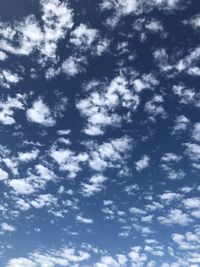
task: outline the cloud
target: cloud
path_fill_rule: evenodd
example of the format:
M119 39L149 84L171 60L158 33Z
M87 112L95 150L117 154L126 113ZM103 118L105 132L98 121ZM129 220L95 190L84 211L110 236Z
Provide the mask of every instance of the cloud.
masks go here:
M118 76L112 80L108 86L105 85L98 82L93 84L91 89L93 89L86 98L79 101L76 106L80 112L83 117L87 119L87 126L84 130L85 134L92 136L103 135L106 128L109 126L113 128L119 127L123 121L129 121L129 117L130 112L134 112L137 108L139 104L139 97L129 90L128 86L128 82L124 77ZM102 88L102 90L98 92L97 86ZM122 110L121 114L118 113L118 110Z
M13 226L7 223L1 223L0 228L0 233L8 232L12 232L16 231L16 228Z
M155 95L151 100L145 103L145 111L153 118L157 116L162 116L160 117L164 118L166 117L166 113L163 106L162 105L162 104L164 101L163 97L160 95Z
M26 267L24 266L29 267L37 267L36 263L35 263L32 261L28 259L24 258L13 258L15 259L11 259L6 266L7 267Z
M18 173L18 162L17 164L16 159L12 158L6 158L8 157L2 159L2 160L9 169L11 170L14 175L18 175L19 171Z
M56 205L57 203L57 198L55 197L51 194L42 194L38 196L36 196L38 197L30 201L30 203L34 208L39 209L40 209L46 206L49 207L53 206L51 205Z
M127 260L126 257L123 255L119 255L118 258L119 259L115 259L111 256L103 256L100 261L95 264L95 267L110 267L108 266L117 267L124 266L124 263L125 265Z
M159 215L158 220L161 224L168 225L175 225L186 226L193 222L193 221L188 214L182 212L181 210L177 209L171 209L168 214L167 216L160 216Z
M26 179L13 179L8 181L9 186L13 189L16 194L23 194L27 195L32 194L35 190L32 184Z
M160 195L161 200L165 202L163 203L169 204L173 201L176 201L181 199L182 197L181 195L176 193L170 192L165 192L164 194Z
M124 16L133 15L140 15L150 11L154 9L157 9L165 11L166 10L172 12L178 8L182 8L186 7L183 5L181 0L151 0L147 2L143 0L124 0L126 1L118 0L117 1L111 0L102 0L100 4L101 11L110 10L114 11L111 17L108 18L106 22L108 26L112 26L113 27L117 25L121 18L122 20Z
M0 61L3 61L7 59L7 54L5 52L1 51L0 52Z
M41 22L37 21L36 17L32 15L26 17L19 22L7 24L1 24L1 33L3 37L0 43L0 48L9 53L16 55L24 55L28 56L38 50L41 56L37 61L43 65L45 64L44 58L46 60L56 61L57 59L56 53L57 51L58 42L65 37L67 32L73 25L73 11L69 8L67 3L62 2L59 0L41 0L40 3L42 16L41 17ZM17 41L17 45L14 45L15 37Z
M144 264L144 261L145 263L147 259L146 255L145 255L141 252L141 248L138 246L139 247L134 247L132 248L130 253L128 255L131 260L132 264L133 265L138 266L138 267Z
M200 168L200 140L198 116L200 104L200 95L198 87L200 48L198 43L199 13L189 14L193 7L192 1L174 0L102 0L91 5L65 0L41 0L34 2L30 2L16 13L6 12L6 20L0 21L0 85L2 89L0 104L0 123L1 143L0 147L1 213L0 233L2 237L0 243L2 264L8 267L25 266L30 267L84 266L107 267L143 266L150 267L197 267L199 263L200 236L198 222L200 218L198 177ZM163 243L159 235L163 230L169 238ZM19 238L21 243L20 254L15 244ZM64 240L70 241L60 249L57 245L61 241L64 245ZM26 248L27 238L35 242L29 242L30 251ZM188 5L192 5L190 9L181 12ZM107 233L111 241L105 242ZM149 179L143 179L146 172ZM187 21L182 23L186 15Z
M153 20L153 18L150 22L145 25L145 28L152 32L157 32L161 31L162 32L164 30L161 22L157 20Z
M196 208L200 208L200 198L196 197L192 197L194 198L185 199L183 202L186 208L191 209Z
M131 140L129 137L125 136L124 137L116 139L114 139L109 142L105 142L102 144L96 147L96 149L92 149L89 161L89 165L91 169L102 172L108 168L121 168L124 166L123 161L124 156L129 156L123 153L127 152L131 150L131 148L130 144Z
M46 127L51 127L55 125L56 123L55 119L52 117L51 112L48 106L44 103L42 99L38 99L33 103L32 107L28 109L26 113L27 117L27 118L30 122L34 122L35 123L40 124Z
M9 70L4 69L4 71L3 69L1 74L0 72L0 84L4 87L10 89L12 85L16 85L20 81L23 79L18 75L19 74L13 73Z
M98 175L96 175L92 176L89 180L88 183L82 183L81 186L81 192L83 196L89 197L96 194L97 193L103 190L104 187L103 184L107 179L105 176L96 174Z
M139 172L148 167L149 165L150 158L146 155L144 155L139 161L135 162L135 166L137 171Z
M64 247L64 248L56 250L48 251L43 253L40 251L35 251L31 254L29 258L14 258L10 260L6 266L7 267L37 267L42 266L40 267L46 266L50 267L61 266L78 266L75 264L79 264L79 263L89 259L90 258L90 254L88 252L80 250L76 251L74 247Z
M192 130L192 139L195 141L199 142L200 140L200 123L195 123Z
M42 18L42 19L44 23L43 29L44 33L44 44L42 49L42 53L46 56L53 59L56 59L56 54L57 44L59 40L64 38L67 32L73 25L73 15L72 11L69 7L68 9L68 5L65 1L65 3L58 0L41 0L41 5L43 13Z
M165 163L166 164L176 163L180 161L182 157L173 153L163 153L165 154L161 157L161 161Z
M86 49L90 48L90 47L93 43L97 37L98 33L99 32L95 29L90 28L86 25L82 23L79 26L74 29L75 30L70 33L70 42L74 45L80 47L80 49Z
M180 134L188 129L189 125L190 125L190 121L186 116L182 115L180 116L178 116L175 120L174 124L175 124L173 129L172 134Z
M192 29L198 30L200 27L200 14L197 14L195 15L191 18L188 20L184 20L183 23L187 25L188 24L194 28Z
M14 118L14 111L17 110L24 110L24 108L25 96L20 94L16 94L16 97L12 98L13 97L8 97L6 101L0 101L0 111L1 109L0 116L0 123L4 124L5 125L11 125L16 123L16 121Z
M80 215L79 214L76 218L76 221L80 223L87 224L92 224L93 222L93 220L89 218L86 218Z
M62 69L63 73L67 75L69 77L73 77L78 74L82 72L83 71L83 67L87 62L85 57L71 56L65 60L62 64Z
M198 162L200 159L200 145L199 145L195 143L186 143L184 144L186 148L185 152L188 157L189 157L191 161L196 162Z
M9 177L7 172L0 168L0 181L8 179L8 177Z
M81 165L87 162L88 158L88 154L86 153L82 153L76 154L75 152L68 149L57 149L53 147L51 151L51 156L59 165L60 170L69 172L68 173L70 178L75 178L80 171L82 170Z
M29 152L19 152L18 155L18 159L23 162L28 162L36 159L39 153L39 150L35 149L36 150L33 150Z

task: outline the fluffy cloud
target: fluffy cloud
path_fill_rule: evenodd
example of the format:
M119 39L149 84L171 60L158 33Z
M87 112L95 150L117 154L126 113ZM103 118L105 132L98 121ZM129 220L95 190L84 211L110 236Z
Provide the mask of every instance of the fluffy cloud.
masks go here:
M33 104L32 107L28 109L26 113L27 117L27 118L30 122L34 122L35 123L40 124L47 127L52 127L56 122L54 118L52 117L51 112L48 106L44 103L42 99L38 99L40 100L36 100Z
M141 171L149 166L149 164L150 158L146 155L144 155L139 161L135 162L135 164L136 170L140 172Z
M35 251L35 252L30 255L30 258L14 258L10 260L6 266L7 267L25 267L23 266L30 267L41 267L46 266L50 267L61 266L77 266L76 263L78 264L79 263L89 259L91 255L87 252L81 250L77 251L72 247L65 247L61 249L56 251L56 250L48 252L43 252L45 253Z
M9 186L13 189L16 194L31 194L35 191L33 186L32 185L28 180L24 179L11 179L13 180L9 180L8 185L9 183Z
M86 98L81 100L77 103L77 107L80 111L82 116L87 119L87 128L84 129L84 131L87 135L94 136L101 135L104 133L104 129L109 126L118 127L124 120L128 122L130 111L132 112L136 110L139 104L139 97L129 90L127 80L123 77L118 76L112 80L109 86L102 85L98 82L91 85L93 90ZM101 87L103 86L103 90L99 91L97 90L96 86ZM125 111L120 115L117 111L121 109Z
M23 110L24 108L25 96L20 94L17 94L15 98L8 97L6 101L5 102L3 101L0 102L0 122L5 125L11 125L16 123L16 121L14 117L14 111L17 110Z
M0 167L0 179L1 181L4 180L8 179L8 173L2 169Z
M80 215L79 214L76 218L76 221L80 223L87 224L92 224L93 222L93 220L89 218L86 218Z
M6 266L7 267L25 267L23 266L30 267L35 267L37 266L36 263L35 263L32 261L28 259L24 258L13 258L15 259L11 259Z
M166 217L162 216L160 216L159 215L158 220L161 224L168 225L177 225L186 226L193 221L188 214L182 212L181 210L177 209L171 209Z
M39 151L37 150L33 150L29 152L22 152L18 153L19 157L18 158L20 161L27 162L31 161L36 159L39 153Z
M73 19L72 10L68 8L68 5L58 0L42 0L40 1L42 12L42 28L34 15L30 15L20 22L13 25L2 24L1 31L3 38L0 43L0 48L10 53L18 55L28 55L34 52L34 50L38 50L42 56L52 60L56 60L56 53L58 42L65 37L65 35L69 29L73 26ZM13 45L14 37L16 33L19 38L18 46Z
M105 176L101 175L94 175L96 176L92 176L89 180L88 183L82 183L81 193L84 194L82 195L88 197L93 195L99 192L104 188L103 183L108 179Z

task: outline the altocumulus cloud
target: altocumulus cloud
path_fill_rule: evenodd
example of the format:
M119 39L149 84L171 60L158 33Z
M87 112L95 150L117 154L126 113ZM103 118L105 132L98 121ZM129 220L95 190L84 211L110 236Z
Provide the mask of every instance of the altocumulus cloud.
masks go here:
M200 213L199 182L200 160L200 123L199 119L200 95L198 86L200 75L199 61L200 57L199 37L200 23L199 0L106 0L90 1L54 0L22 1L0 0L0 85L1 89L0 110L0 186L1 190L0 209L0 266L5 267L149 267L196 267L200 265L200 230L199 223Z

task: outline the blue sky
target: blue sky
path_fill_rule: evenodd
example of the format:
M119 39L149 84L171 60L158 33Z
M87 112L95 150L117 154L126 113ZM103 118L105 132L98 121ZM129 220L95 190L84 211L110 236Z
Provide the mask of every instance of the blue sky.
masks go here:
M199 181L200 159L200 88L200 47L199 43L200 23L200 4L198 0L98 0L94 1L66 0L0 0L0 85L1 89L0 110L0 186L1 194L0 213L0 266L5 267L188 267L200 267L200 188Z

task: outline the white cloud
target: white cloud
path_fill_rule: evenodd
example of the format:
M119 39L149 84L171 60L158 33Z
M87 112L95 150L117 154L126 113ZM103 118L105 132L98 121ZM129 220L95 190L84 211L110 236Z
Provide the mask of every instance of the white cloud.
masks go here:
M159 5L163 5L167 7L168 8L176 8L177 6L180 2L180 0L155 0L155 3Z
M35 149L36 150L33 150L29 152L19 152L18 155L18 159L23 162L28 162L36 159L39 153L39 150Z
M172 202L173 201L175 201L181 199L182 196L179 194L171 192L165 192L164 194L160 195L161 200L168 204Z
M47 181L49 181L53 179L54 177L55 179L55 176L54 172L49 169L41 164L37 164L35 167L36 171L40 176L42 180Z
M26 113L27 117L27 119L31 122L37 123L42 125L48 127L54 126L56 123L55 119L52 117L51 112L48 106L44 103L42 99L38 99L33 103L32 107L28 109Z
M137 108L139 104L139 99L138 95L134 94L129 88L128 81L122 76L118 76L112 80L108 86L99 82L94 83L91 88L88 96L80 100L76 105L80 112L83 117L87 119L87 126L83 131L88 135L92 135L92 136L104 134L106 127L110 126L114 127L118 127L124 121L130 121L130 112L134 112ZM119 114L118 111L120 108L124 110ZM100 91L98 87L102 88Z
M195 66L194 65L198 60L200 56L200 47L197 47L195 48L191 51L190 51L189 55L179 61L176 66L177 70L180 72L184 71L191 67L191 65Z
M200 14L198 14L196 15L187 21L184 21L184 24L190 24L195 30L200 28Z
M159 82L151 73L149 74L144 74L139 78L138 78L133 82L136 92L140 93L142 91L145 89L153 90L159 83Z
M86 62L87 62L85 57L71 56L65 60L62 64L62 69L63 73L67 75L69 77L73 77L79 73L83 71L83 67Z
M97 37L98 35L98 31L95 29L90 28L86 25L81 23L81 24L72 31L70 35L70 42L76 46L80 47L80 49L90 48L90 47Z
M172 11L180 7L181 0L151 0L147 1L143 0L124 0L126 1L120 0L102 0L100 7L102 11L107 10L114 10L114 15L113 15L107 19L106 24L109 26L116 26L117 24L123 16L131 15L136 14L136 15L144 13L148 11L150 11L156 8L159 9L165 10ZM183 9L184 5L182 5Z
M171 209L168 214L167 216L160 216L159 215L158 220L161 224L168 225L175 225L186 226L194 221L189 217L189 215L187 214L182 212L181 210L177 209Z
M197 163L200 159L200 145L199 145L195 143L185 143L186 150L185 152L192 161L196 162L197 160Z
M53 61L57 60L56 52L58 43L60 40L64 38L67 32L73 25L73 14L72 10L68 7L67 3L62 2L58 0L41 0L40 2L42 14L42 21L39 25L39 23L34 15L27 16L22 21L11 24L2 24L1 33L4 35L0 43L0 48L5 51L16 55L29 55L35 51L35 50L39 51L40 55L42 56L39 61L44 66L44 58L53 60ZM14 45L14 39L17 35L19 39L18 45Z
M180 161L182 157L173 153L163 153L165 154L161 157L161 161L168 164L175 163L176 163Z
M13 258L15 259L11 259L6 266L7 267L37 267L36 263L35 263L32 261L26 258Z
M9 70L8 70L5 69L0 72L0 84L1 86L9 89L12 85L16 85L20 81L22 80L22 76L21 78L18 74L12 72Z
M7 223L1 223L0 227L0 231L3 232L12 232L16 231L16 228L13 226Z
M115 1L111 0L103 0L102 5L101 3L101 8L104 9L109 9L113 8L119 11L120 15L126 15L136 11L137 10L137 6L138 2L137 0L124 0L126 1L119 0Z
M103 256L101 259L101 261L95 264L95 267L117 267L124 266L122 265L116 260L111 256Z
M141 251L141 247L137 246L139 247L134 247L132 248L130 253L128 255L131 260L133 266L137 267L142 266L143 266L144 262L146 262L147 258L147 256L143 253Z
M30 201L30 204L34 207L38 209L43 208L45 206L50 207L48 206L56 205L57 201L56 197L55 197L51 194L42 194L40 195L36 198L34 200Z
M62 136L63 135L69 135L71 132L72 131L68 129L66 130L59 130L58 129L57 134Z
M19 198L16 202L17 206L20 210L25 211L30 209L30 204L28 203L23 199Z
M196 208L200 208L200 198L198 197L192 197L194 198L190 198L183 200L183 202L186 208L191 209Z
M200 247L200 232L198 228L193 231L188 231L183 234L180 234L176 233L172 234L172 240L177 244L179 248L187 253L187 251L198 251Z
M18 165L15 159L13 158L3 158L2 160L5 164L12 172L14 175L18 175Z
M168 178L172 180L176 180L183 179L185 176L186 175L184 171L180 169L181 170L176 171L171 169L171 170L168 171Z
M14 116L14 110L23 110L24 108L25 95L17 94L15 98L8 97L6 101L5 102L1 101L0 102L0 123L4 124L5 125L11 125L16 123L16 122L13 116Z
M81 191L82 195L88 197L93 195L99 192L104 188L103 183L108 179L104 176L102 175L98 175L98 174L93 176L89 179L88 183L84 183L80 184L82 185Z
M145 25L145 28L149 30L149 31L156 32L162 31L164 30L161 22L156 20L151 20L150 22Z
M14 190L16 194L23 194L27 195L32 194L35 190L34 188L28 180L24 179L13 179L8 181L9 186Z
M155 117L160 115L160 116L164 118L165 116L166 118L166 113L163 106L162 107L162 103L164 103L164 100L162 95L155 95L151 100L146 102L145 105L145 111L154 118Z
M58 0L41 0L41 5L43 13L42 18L44 24L43 28L44 32L44 45L42 49L42 53L51 58L54 59L56 58L56 54L57 44L59 40L64 38L67 32L73 25L73 17L72 10L68 8L68 6L66 2L62 2Z
M75 178L78 173L82 170L81 165L87 162L88 160L88 154L86 153L81 153L77 154L74 152L68 149L57 149L53 147L51 151L51 156L59 165L60 170L69 172L68 173L70 178Z
M0 61L2 61L6 60L8 56L7 55L5 52L1 51L0 52Z
M43 253L40 251L34 251L32 254L31 252L29 258L14 258L10 260L9 261L6 266L7 267L42 267L69 266L78 267L80 262L87 260L90 258L90 254L88 252L80 250L75 250L75 248L73 247L64 247L64 248L56 250L47 251Z
M107 169L108 168L121 168L125 167L123 162L123 158L128 156L128 152L131 148L130 143L131 139L125 136L122 138L114 139L109 142L105 142L102 144L96 147L96 149L93 148L90 155L89 164L90 168L96 171L101 171L101 172Z
M190 74L192 76L200 76L200 68L195 66L196 67L192 67L188 69L188 74Z
M140 172L141 171L149 166L150 158L146 155L144 155L139 161L135 162L135 164L136 170Z
M1 48L7 52L10 53L18 55L28 55L38 46L40 46L43 39L43 35L34 15L32 15L27 17L23 20L13 25L4 25L3 38L0 43L0 48ZM14 37L16 34L19 38L19 42L18 46L14 45Z
M92 224L93 222L93 220L89 218L86 218L80 215L77 215L76 220L77 222L85 224Z
M183 115L179 116L178 116L175 121L175 124L173 129L172 134L176 134L181 133L188 129L190 122L190 120L186 117Z
M193 140L194 140L199 142L200 140L200 123L195 123L192 130L192 136Z
M146 211L135 207L132 207L129 209L130 213L131 213L135 215L141 216L142 215L146 214Z
M2 169L0 167L0 181L8 179L8 173Z

